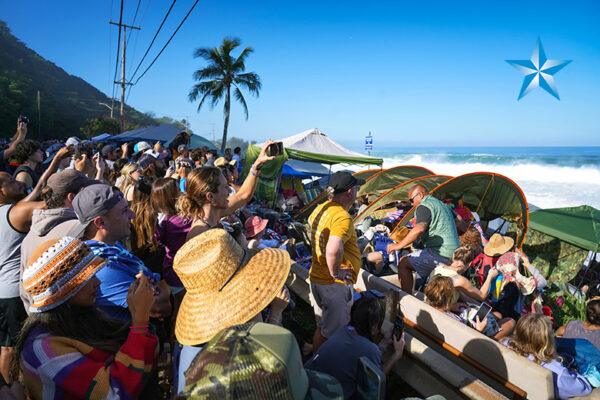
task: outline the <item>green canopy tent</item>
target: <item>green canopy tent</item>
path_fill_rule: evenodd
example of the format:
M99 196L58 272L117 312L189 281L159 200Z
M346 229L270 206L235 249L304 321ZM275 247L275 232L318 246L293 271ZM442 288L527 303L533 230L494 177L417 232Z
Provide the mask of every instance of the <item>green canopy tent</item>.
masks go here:
M274 204L279 181L279 176L284 163L288 158L303 161L314 162L331 165L340 163L345 164L378 165L380 166L384 161L380 158L367 157L355 152L350 151L334 141L318 129L311 129L289 137L278 140L282 142L285 150L285 161L272 164L268 162L265 167L274 168L274 171L269 170L271 176L267 177L263 168L256 193L258 197L269 202L271 206ZM249 146L247 152L242 175L245 177L264 144L258 144ZM276 166L279 168L275 171Z
M384 169L369 169L365 170L359 171L353 174L357 179L363 179L368 180L374 175L380 172L386 170Z
M528 224L528 207L525 196L517 184L503 175L487 172L477 172L458 176L443 183L430 191L431 195L439 199L462 197L465 205L479 214L483 228L487 228L488 222L499 217L516 224L516 243L520 246L524 239ZM412 208L397 225L395 230L404 225L414 216L414 208Z
M394 187L383 194L375 200L360 214L354 220L355 224L362 222L366 218L373 215L375 211L380 209L391 203L398 201L409 201L408 192L414 185L419 184L423 185L426 189L430 191L452 178L451 176L441 175L427 175L408 180Z
M432 171L424 167L408 165L404 165L383 170L373 175L360 189L357 196L370 195L374 195L378 197L400 183L416 178L429 175L435 175Z
M565 284L570 281L577 275L590 251L595 252L600 252L600 210L587 206L536 210L529 213L529 227L523 246L523 250L529 257L532 263L544 276L549 282Z

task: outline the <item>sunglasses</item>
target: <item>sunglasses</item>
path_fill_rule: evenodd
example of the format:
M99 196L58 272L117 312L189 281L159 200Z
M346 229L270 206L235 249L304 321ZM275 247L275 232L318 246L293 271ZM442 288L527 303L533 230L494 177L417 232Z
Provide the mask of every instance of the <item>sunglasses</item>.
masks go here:
M413 204L416 197L420 195L422 195L422 193L418 193L416 194L411 198L409 199L411 204Z

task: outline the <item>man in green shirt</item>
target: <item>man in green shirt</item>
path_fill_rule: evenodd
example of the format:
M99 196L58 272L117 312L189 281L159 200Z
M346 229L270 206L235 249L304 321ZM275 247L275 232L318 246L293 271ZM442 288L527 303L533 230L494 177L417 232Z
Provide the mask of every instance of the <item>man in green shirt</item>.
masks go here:
M412 294L413 286L413 270L417 273L420 278L426 278L436 266L440 264L449 265L454 250L460 245L453 214L450 208L438 199L428 194L427 189L421 185L414 185L409 192L409 199L415 210L415 225L405 238L398 243L389 244L387 248L388 253L396 250L400 250L410 245L419 238L425 248L411 253L399 259L398 264L398 277L403 291Z

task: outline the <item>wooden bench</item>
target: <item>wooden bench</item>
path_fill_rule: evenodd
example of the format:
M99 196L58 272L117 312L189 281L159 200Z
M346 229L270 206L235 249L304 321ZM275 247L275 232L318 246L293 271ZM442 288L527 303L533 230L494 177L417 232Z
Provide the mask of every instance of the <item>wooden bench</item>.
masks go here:
M358 290L374 289L387 294L388 299L388 311L396 306L389 301L398 303L405 316L407 339L404 358L395 366L395 372L424 396L440 394L449 399L462 399L467 398L480 399L523 398L545 400L554 398L554 386L551 372L544 368L508 349L502 345L431 307L422 301L402 291L394 281L395 277L388 278L388 281L361 270L356 286ZM289 287L302 299L309 301L308 271L298 264L293 264L288 282ZM595 390L587 398L600 400L600 392Z

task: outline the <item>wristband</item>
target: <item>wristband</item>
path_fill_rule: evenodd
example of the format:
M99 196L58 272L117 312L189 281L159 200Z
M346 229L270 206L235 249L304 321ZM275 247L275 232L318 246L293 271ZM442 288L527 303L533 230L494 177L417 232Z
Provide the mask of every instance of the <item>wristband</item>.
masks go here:
M257 170L256 173L251 169L250 172L252 175L258 178L260 175L260 171Z

